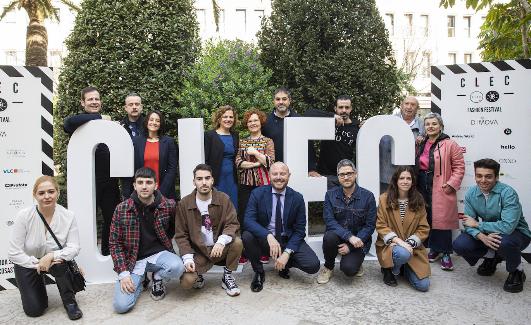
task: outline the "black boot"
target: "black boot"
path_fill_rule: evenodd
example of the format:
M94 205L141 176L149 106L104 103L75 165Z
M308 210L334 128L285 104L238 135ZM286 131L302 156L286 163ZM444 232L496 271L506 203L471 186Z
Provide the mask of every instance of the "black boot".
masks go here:
M477 274L481 276L490 276L494 274L496 270L497 264L499 264L502 260L502 259L498 257L493 257L495 258L484 258L484 261L478 266L477 270Z
M524 272L519 270L515 270L514 272L509 273L509 274L505 282L503 287L504 291L512 293L517 293L522 291L523 289L523 285L526 279L525 273Z
M394 287L397 286L397 282L395 277L393 273L391 268L382 268L381 270L383 274L383 280L386 285Z
M265 274L262 270L262 272L255 272L253 279L251 283L251 290L254 292L260 292L263 288L263 284L265 281Z
M74 303L70 303L64 304L64 309L65 307L68 316L70 320L75 320L80 319L83 315L82 311L79 308L76 301L72 302Z
M281 278L288 279L290 278L289 271L289 269L288 268L284 268L283 270L278 272L278 273Z

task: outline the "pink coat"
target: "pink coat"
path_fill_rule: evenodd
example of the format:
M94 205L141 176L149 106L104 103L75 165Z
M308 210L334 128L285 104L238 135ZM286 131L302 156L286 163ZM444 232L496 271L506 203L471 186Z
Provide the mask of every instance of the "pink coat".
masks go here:
M432 229L438 229L442 230L455 229L459 229L456 191L459 191L464 174L465 166L463 154L460 146L454 141L450 139L445 139L436 144L434 151L434 167L432 203ZM451 194L446 194L442 187L446 183L456 190Z

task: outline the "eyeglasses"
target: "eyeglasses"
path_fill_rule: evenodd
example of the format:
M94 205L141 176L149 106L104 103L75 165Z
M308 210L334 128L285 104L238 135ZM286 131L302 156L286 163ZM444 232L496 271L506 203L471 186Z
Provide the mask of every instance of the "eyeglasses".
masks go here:
M340 178L349 178L355 175L355 172L347 172L345 173L339 173L338 176Z

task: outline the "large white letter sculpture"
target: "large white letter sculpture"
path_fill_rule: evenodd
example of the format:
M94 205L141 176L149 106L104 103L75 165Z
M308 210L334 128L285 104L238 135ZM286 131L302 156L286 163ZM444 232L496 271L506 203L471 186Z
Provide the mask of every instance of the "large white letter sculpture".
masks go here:
M291 175L289 185L291 187L302 193L306 202L306 212L308 210L307 202L323 201L327 188L327 181L325 177L308 177L308 140L333 140L335 137L335 118L295 117L284 119L284 161L290 168ZM308 243L321 259L322 257L322 237L307 237ZM309 227L307 226L306 230L308 234Z
M124 128L115 122L96 120L87 123L76 130L72 136L68 145L67 161L68 173L68 208L75 213L79 229L81 250L78 259L80 266L85 270L86 280L93 283L113 282L116 277L110 256L102 256L97 246L96 216L95 169L94 154L98 143L104 143L109 147L110 155L110 177L130 177L134 174L133 146L130 137Z
M389 134L393 139L391 146L391 162L395 165L415 165L415 141L411 131L407 124L401 119L395 116L384 115L380 115L371 118L366 121L360 129L357 138L357 149L356 153L357 159L358 176L357 181L360 186L370 190L374 195L378 205L379 189L380 182L379 175L380 164L379 157L379 144L382 137ZM373 235L373 246L371 247L370 254L375 256L374 244L377 236L376 231Z
M199 164L205 162L204 145L204 127L202 118L191 118L187 119L178 119L179 154L179 172L180 188L181 198L192 192L195 188L192 181L193 177L193 169Z

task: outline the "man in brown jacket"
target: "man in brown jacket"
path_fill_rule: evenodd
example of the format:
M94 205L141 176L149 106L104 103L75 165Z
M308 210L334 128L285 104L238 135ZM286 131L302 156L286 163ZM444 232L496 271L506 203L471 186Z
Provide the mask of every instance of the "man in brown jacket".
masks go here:
M193 172L194 176L193 181L196 189L180 201L176 211L176 220L175 239L185 267L185 272L181 279L181 286L186 289L193 288L201 289L204 285L204 279L202 274L208 271L214 264L224 266L224 272L221 285L229 296L239 296L240 291L232 275L232 271L236 270L243 247L239 234L239 226L235 208L226 194L218 191L213 188L214 181L211 167L205 164L198 164Z

